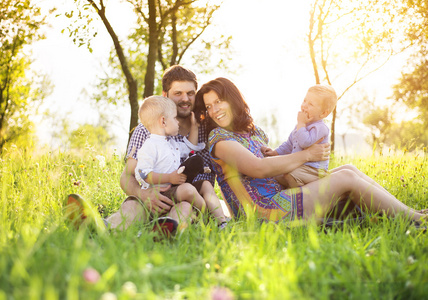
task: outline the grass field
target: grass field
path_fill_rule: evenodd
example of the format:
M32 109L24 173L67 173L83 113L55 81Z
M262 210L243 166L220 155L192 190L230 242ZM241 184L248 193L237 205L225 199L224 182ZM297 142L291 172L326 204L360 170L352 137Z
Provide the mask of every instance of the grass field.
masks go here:
M55 152L33 157L24 150L15 148L1 156L0 249L0 299L424 299L428 298L428 234L414 228L404 218L386 219L379 217L368 217L362 225L346 225L342 228L325 231L315 225L290 229L284 224L260 224L254 220L235 220L222 232L210 221L196 223L170 241L154 242L149 226L142 224L129 228L126 232L114 234L95 234L88 230L75 230L64 221L63 202L67 194L76 193L91 201L104 217L117 210L125 197L117 182L123 167L123 158L116 155L99 156L89 150L81 155ZM418 155L412 154L379 155L365 158L334 157L330 167L352 163L376 180L407 205L419 209L428 207L428 164L426 151ZM100 278L88 278L92 269Z

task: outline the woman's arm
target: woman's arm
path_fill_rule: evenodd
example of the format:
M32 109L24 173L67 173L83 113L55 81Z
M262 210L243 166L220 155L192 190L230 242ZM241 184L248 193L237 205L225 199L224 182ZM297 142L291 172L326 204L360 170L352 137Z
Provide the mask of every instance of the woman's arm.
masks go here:
M282 174L288 173L305 163L309 161L319 161L328 159L330 152L330 147L328 143L324 144L315 144L305 150L291 154L261 158L256 157L247 149L236 141L226 140L224 141L216 142L213 152L215 157L219 158L229 165L233 166L241 173L256 178L262 178L273 177Z

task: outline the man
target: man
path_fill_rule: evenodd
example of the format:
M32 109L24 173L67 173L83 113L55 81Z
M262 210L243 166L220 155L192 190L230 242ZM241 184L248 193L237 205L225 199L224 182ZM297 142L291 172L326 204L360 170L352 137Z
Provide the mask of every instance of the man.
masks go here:
M143 190L135 178L135 170L137 163L137 152L147 138L151 135L141 123L135 129L129 142L124 170L120 178L120 184L122 189L129 197L123 202L119 211L114 213L106 219L110 228L115 228L121 230L125 229L134 222L146 222L150 219L151 215L166 215L167 217L159 218L159 222L170 232L174 231L178 223L186 221L190 216L192 209L191 205L186 202L181 202L176 204L168 198L160 194L159 190L152 188ZM177 118L180 127L179 134L175 139L181 139L188 134L190 130L191 120L190 116L194 106L195 97L197 89L197 82L195 74L189 70L181 66L175 65L166 70L162 79L162 95L169 98L174 101L177 106ZM213 173L199 174L193 181L208 180L213 186L215 177ZM207 144L207 134L204 123L199 128L199 142L203 142ZM204 160L204 165L212 169L208 152L206 149L200 152ZM68 201L79 202L82 200L75 195L70 195Z

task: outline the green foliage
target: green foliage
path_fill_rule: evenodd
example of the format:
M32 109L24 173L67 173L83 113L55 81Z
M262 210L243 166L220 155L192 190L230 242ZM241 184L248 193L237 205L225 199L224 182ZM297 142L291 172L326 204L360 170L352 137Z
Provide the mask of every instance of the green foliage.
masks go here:
M428 145L428 132L424 124L418 120L412 121L404 121L400 123L393 123L390 129L387 137L385 143L389 145L395 145L399 148L406 148L410 150L420 149Z
M399 148L405 148L409 150L414 150L422 148L428 144L428 134L423 123L417 119L410 121L394 122L391 110L387 107L377 107L368 111L363 120L363 123L371 129L371 139L368 141L372 146L378 144L383 144L387 146L393 146Z
M219 69L229 70L231 60L232 48L231 44L232 36L203 34L210 29L212 16L219 7L218 5L202 4L194 1L184 4L178 10L173 10L175 3L167 1L159 1L158 6L157 27L159 31L158 42L158 51L156 69L154 76L154 94L160 94L162 90L161 80L164 70L174 64L184 64L197 74L214 72ZM140 1L129 1L134 7L138 17L138 27L128 36L127 49L128 66L138 84L138 94L140 98L144 94L145 88L144 84L147 70L147 57L149 44L148 11L147 4ZM93 97L98 101L107 101L114 104L127 102L128 93L124 84L126 80L113 48L109 59L109 65L105 69L105 74L99 78L99 82L96 86L97 91Z
M45 17L40 15L40 10L31 0L7 0L0 3L0 121L0 153L7 144L15 143L19 137L22 139L30 134L32 124L29 120L30 113L35 113L35 104L41 101L49 91L48 83L45 77L30 74L30 68L31 62L28 58L28 53L24 53L24 47L33 41L43 37L39 34L41 26L45 24Z
M90 42L95 35L92 23L94 12L100 18L113 41L115 56L118 60L112 59L113 67L97 86L101 89L95 96L96 100L104 99L112 103L120 102L127 94L131 111L129 135L138 123L138 96L147 97L160 91L158 79L166 68L175 64L180 64L184 54L194 46L195 41L200 40L201 35L211 23L212 14L218 9L219 5L201 1L159 1L151 0L147 1L127 0L133 7L138 19L137 26L134 33L130 35L126 41L122 41L117 35L106 14L106 10L110 7L105 1L79 0L73 0L77 7L64 15L69 19L68 34L79 47L86 44L91 52ZM218 44L201 41L206 45L215 45L220 49L228 49L230 44L230 38L221 37L227 42ZM225 66L225 58L221 57L219 66ZM123 48L127 44L128 50Z
M428 129L428 121L426 117L428 114L428 60L425 59L427 51L423 51L423 53L419 53L417 57L413 56L413 63L410 63L414 70L402 74L398 84L394 85L393 89L394 89L393 99L403 103L412 109L416 110L419 114L418 118L423 124L426 129Z
M212 299L233 295L235 299L402 299L422 299L428 294L428 251L426 236L401 218L387 219L379 217L367 218L362 225L349 224L344 227L324 231L311 223L305 227L287 228L287 224L260 224L251 220L233 220L224 231L219 231L214 222L208 220L196 222L170 241L154 242L150 224L140 224L122 232L97 235L87 229L77 231L65 222L62 209L65 196L70 193L78 193L97 207L103 217L117 211L125 196L117 183L123 168L123 158L115 155L96 156L100 154L88 150L83 158L66 153L48 153L35 158L27 149L15 148L2 154L0 164L0 298L9 299L99 299L109 292L115 294L118 299ZM427 150L419 155L409 154L358 158L338 157L331 160L332 167L351 162L384 186L406 204L417 209L428 207L426 179L428 175ZM95 284L85 280L83 274L90 267L100 273L100 278Z
M428 62L426 58L428 53L428 28L426 25L428 21L427 9L427 5L426 1L418 0L404 1L403 14L411 14L412 17L407 19L402 25L405 29L406 39L414 45L411 49L413 54L408 61L407 68L403 71L398 83L393 88L394 92L393 99L403 103L412 109L416 110L419 114L419 121L423 123L425 130L428 130L428 122L426 117L428 114L428 86L427 82L428 74Z
M126 103L128 100L128 91L124 83L126 79L122 71L114 49L111 49L108 65L104 68L105 70L103 76L98 76L98 82L95 87L96 91L93 97L96 101L105 101L116 105ZM138 83L138 97L142 97L144 90L144 84L143 84L146 72L146 68L147 62L145 53L146 49L140 48L143 47L137 44L134 44L129 47L127 52L128 62L128 66L135 79ZM158 71L156 77L156 84L155 86L156 94L160 94L162 90L160 82L162 72Z
M365 116L362 122L367 126L371 128L372 137L370 142L372 146L377 143L384 143L388 134L392 122L391 117L391 113L388 107L380 108L382 107L377 107L374 109L369 111Z
M112 138L104 127L100 126L95 126L88 124L83 124L75 130L70 133L69 140L70 145L71 149L80 150L88 147L98 151L102 150L106 151L112 143Z
M385 65L392 56L403 51L409 45L403 37L402 27L397 25L407 20L408 15L398 13L402 6L401 1L376 0L372 1L358 0L354 1L332 0L312 0L311 6L307 39L310 57L314 72L314 84L326 83L335 87L339 100L356 84ZM340 101L332 113L331 136L332 151L334 151L335 143L337 110L342 105Z

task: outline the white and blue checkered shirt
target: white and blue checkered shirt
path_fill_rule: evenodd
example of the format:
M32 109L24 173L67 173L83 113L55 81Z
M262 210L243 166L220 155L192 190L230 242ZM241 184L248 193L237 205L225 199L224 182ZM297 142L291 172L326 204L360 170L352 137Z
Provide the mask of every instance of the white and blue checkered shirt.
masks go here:
M137 153L143 144L150 135L150 133L140 122L135 129L132 135L128 146L126 158L131 157L137 160ZM199 174L195 177L194 181L205 180L210 181L214 187L215 176L207 147L203 150L197 153L204 159L204 167L208 167L211 169L211 173L203 174ZM208 135L204 122L199 128L198 139L198 143L204 143L208 146ZM179 134L171 137L178 142L183 142L183 136Z

